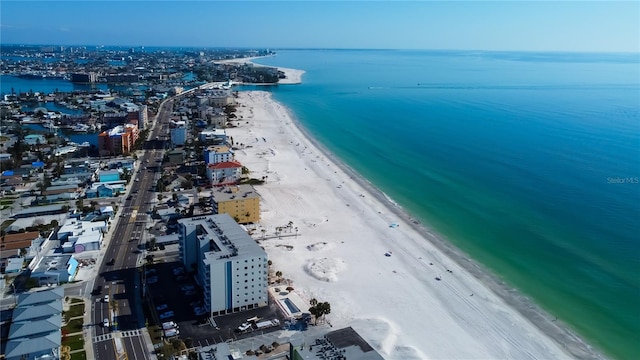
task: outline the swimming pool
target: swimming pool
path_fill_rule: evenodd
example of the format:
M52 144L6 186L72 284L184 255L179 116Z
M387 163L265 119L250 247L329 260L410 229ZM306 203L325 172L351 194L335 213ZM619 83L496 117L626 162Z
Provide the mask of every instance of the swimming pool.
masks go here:
M300 309L288 298L286 298L281 301L287 306L287 307L291 314L294 314L300 312Z

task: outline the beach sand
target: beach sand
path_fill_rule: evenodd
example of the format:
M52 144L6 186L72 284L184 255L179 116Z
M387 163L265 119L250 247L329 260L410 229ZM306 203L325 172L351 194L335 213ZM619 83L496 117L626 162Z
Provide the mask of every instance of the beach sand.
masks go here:
M312 298L331 303L331 313L325 317L335 329L351 325L387 359L534 359L595 358L601 357L558 322L499 281L421 224L417 224L396 205L324 150L299 128L287 109L273 100L267 91L239 92L238 127L226 129L237 147L236 158L251 171L250 176L259 179L266 177L266 183L255 188L261 197L261 220L252 236L267 250L275 271L282 271L284 277L305 302ZM275 235L276 227L286 228L279 237Z
M302 80L302 76L305 72L304 70L294 69L289 68L277 67L279 71L285 72L285 78L278 81L278 84L300 84ZM251 57L234 59L220 60L215 62L220 63L245 64L250 64L257 67L276 67L274 66L268 66L255 63L251 61L253 60L262 58L270 56L261 56L257 57ZM268 83L263 85L274 85L270 83ZM252 84L250 85L261 85L259 84Z

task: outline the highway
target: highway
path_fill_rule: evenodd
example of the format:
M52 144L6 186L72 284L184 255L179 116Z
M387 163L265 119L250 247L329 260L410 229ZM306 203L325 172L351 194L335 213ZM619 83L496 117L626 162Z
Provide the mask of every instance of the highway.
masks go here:
M152 359L140 330L145 328L145 319L142 302L142 291L140 267L145 260L145 243L144 232L149 223L150 206L156 195L152 190L161 174L161 162L156 162L157 158L161 160L164 154L164 140L156 140L162 129L162 125L168 124L172 110L174 99L168 99L161 105L139 160L139 166L132 176L129 193L116 216L110 239L99 269L99 276L94 279L92 286L86 286L78 291L91 292L92 308L92 339L95 357L100 360L113 359ZM104 326L104 319L108 319L109 326Z

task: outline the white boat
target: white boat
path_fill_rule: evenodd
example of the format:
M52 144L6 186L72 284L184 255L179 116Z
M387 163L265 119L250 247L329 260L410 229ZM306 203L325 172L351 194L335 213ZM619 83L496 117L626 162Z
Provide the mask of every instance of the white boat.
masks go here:
M77 123L79 124L75 124L72 128L72 131L77 132L84 133L88 132L89 128L90 128L88 125L80 123Z

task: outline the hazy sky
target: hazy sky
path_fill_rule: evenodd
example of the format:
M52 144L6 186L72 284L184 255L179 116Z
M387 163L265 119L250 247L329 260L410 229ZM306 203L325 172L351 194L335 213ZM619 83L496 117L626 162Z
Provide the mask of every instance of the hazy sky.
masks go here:
M29 44L158 46L289 48L357 48L436 49L585 51L613 51L640 52L640 2L538 1L531 2L513 1L490 2L486 1L415 1L411 2L371 1L159 1L23 1L2 0L0 6L0 41L4 44L24 43Z

